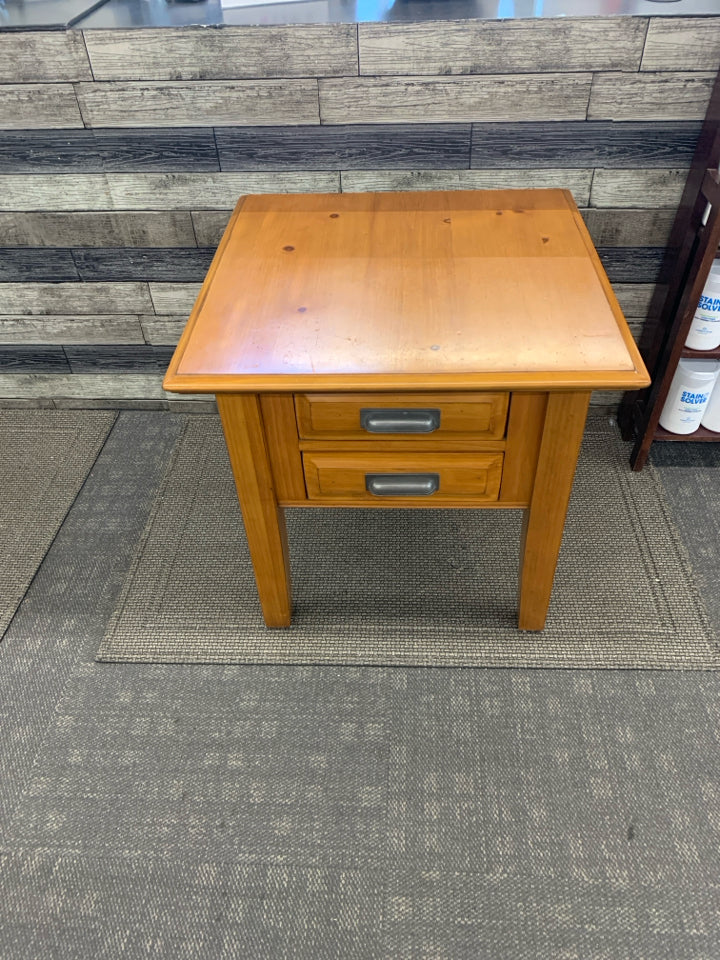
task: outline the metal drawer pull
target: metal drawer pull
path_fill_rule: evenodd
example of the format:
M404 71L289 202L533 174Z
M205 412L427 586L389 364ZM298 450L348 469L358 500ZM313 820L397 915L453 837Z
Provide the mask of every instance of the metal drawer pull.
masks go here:
M409 434L432 433L440 427L440 409L383 408L360 408L360 423L362 428L371 433L398 433Z
M439 490L439 475L435 473L426 474L366 474L366 490L370 493L377 496L393 496L397 497L418 496L430 496Z

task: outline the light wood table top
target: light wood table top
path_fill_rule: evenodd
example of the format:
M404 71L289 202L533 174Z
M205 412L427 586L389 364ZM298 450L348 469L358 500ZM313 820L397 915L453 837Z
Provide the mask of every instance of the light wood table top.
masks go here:
M217 393L299 390L432 390L638 388L649 384L647 373L571 194L560 189L321 195L266 195L241 198L221 243L163 384L167 390Z

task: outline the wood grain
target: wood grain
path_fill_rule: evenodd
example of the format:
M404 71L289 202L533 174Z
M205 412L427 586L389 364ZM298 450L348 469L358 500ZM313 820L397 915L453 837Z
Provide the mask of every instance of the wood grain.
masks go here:
M298 435L293 394L265 394L260 396L260 405L276 495L279 501L302 500L306 498L305 480L301 455L298 446Z
M690 70L717 72L720 62L720 17L657 17L650 20L647 36L640 69L649 71Z
M0 374L0 397L5 398L39 397L113 400L117 399L166 400L168 396L162 387L162 375L158 373L150 375L120 373L116 374L97 374L81 375L69 374Z
M470 151L470 124L439 124L357 125L257 128L216 128L216 137L222 170L309 170L370 169L380 168L405 169L424 167L439 169L460 169L469 167Z
M0 374L55 373L61 374L69 372L68 361L61 346L37 345L0 345Z
M129 80L196 80L358 75L356 31L354 24L297 24L289 26L225 26L220 29L184 27L180 28L90 30L84 34L95 78L102 81Z
M158 315L183 315L187 318L195 303L201 288L201 283L149 283L149 290L154 311Z
M6 132L0 141L0 173L64 173L183 171L219 171L219 162L212 129L206 128L177 128L161 129L29 130ZM25 124L32 124L32 116L25 117Z
M169 348L154 347L150 345L124 345L95 344L91 345L65 345L64 350L72 374L104 373L120 371L138 372L164 371L169 360L168 352Z
M121 315L154 313L153 306L147 283L78 283L5 283L2 288L2 310L5 315L32 316L93 316L111 314Z
M660 273L665 251L663 247L598 247L598 253L609 279L614 282L621 282L650 283L660 279Z
M154 173L141 174L21 175L0 176L0 210L15 211L170 210L192 210L201 207L224 209L235 204L239 196L254 193L281 192L338 192L340 183L340 173L320 172L298 173L209 173L205 174L191 173L158 174Z
M661 247L667 244L676 212L672 209L608 209L590 208L581 210L585 223L596 246Z
M145 342L152 344L176 346L187 321L187 314L179 316L156 316L152 315L140 316L139 320Z
M191 247L197 244L190 213L177 211L157 212L145 211L141 212L73 212L65 213L13 212L0 212L0 235L7 246L49 247Z
M538 123L474 123L472 129L471 168L507 168L514 164L523 167L577 168L594 167L619 168L688 166L692 160L701 126L699 122L616 122L599 120Z
M321 122L327 124L371 123L499 121L520 120L585 120L592 76L586 73L467 77L323 79L319 81Z
M686 168L659 170L646 169L614 171L598 169L594 173L590 197L590 205L594 207L637 208L669 208L676 209L681 198L688 172Z
M628 75L620 73L596 74L593 79L587 116L590 121L604 119L618 121L649 120L702 120L705 116L715 75L711 73L674 72L664 73Z
M529 503L534 483L535 472L545 418L548 394L542 393L525 393L515 392L511 398L503 472L499 499L504 502L522 502Z
M91 80L92 74L82 35L74 31L50 31L0 33L0 83L52 82Z
M182 126L310 124L319 122L317 80L298 80L182 81L171 83L80 83L75 86L84 124L89 127L115 127L134 126L143 127Z
M496 74L505 73L616 70L635 71L639 68L647 23L645 18L601 18L597 17L536 20L468 20L438 23L360 23L358 29L358 37L361 75L390 75Z
M157 248L124 247L120 248L80 248L72 252L80 279L87 281L141 280L156 281L202 281L207 273L214 253L214 249L196 248Z
M288 543L283 511L278 506L274 491L272 473L263 431L263 426L258 397L254 395L224 394L216 397L239 498L264 621L269 628L290 626L292 608Z
M555 393L549 395L530 507L525 514L521 546L521 562L519 582L519 610L518 625L521 630L542 630L545 624L552 588L556 564L562 540L565 518L584 429L590 394L586 392L564 394Z
M401 191L490 189L555 188L570 189L578 205L585 206L589 203L593 173L592 169L578 170L520 169L503 170L423 171L342 171L341 176L342 192Z
M232 208L222 210L208 210L192 211L192 221L197 244L204 247L215 247L220 241L232 213Z
M132 315L76 316L0 316L0 343L9 344L51 344L55 345L70 344L141 344L145 342L140 317Z
M72 281L80 278L70 250L49 248L30 248L0 247L0 282L13 282Z
M613 289L624 314L631 317L643 317L647 315L651 305L656 285L652 284L628 283L613 283Z
M83 121L73 87L67 83L36 84L38 83L14 84L7 83L2 85L0 101L0 129L15 130L50 128L83 128Z

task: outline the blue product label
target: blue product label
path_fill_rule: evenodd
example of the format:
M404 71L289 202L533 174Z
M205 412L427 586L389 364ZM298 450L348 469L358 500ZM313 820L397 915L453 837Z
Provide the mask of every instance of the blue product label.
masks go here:
M710 394L697 392L683 391L679 402L694 405L704 404L708 399Z
M720 298L712 298L703 295L700 299L698 306L701 309L716 313L720 313Z

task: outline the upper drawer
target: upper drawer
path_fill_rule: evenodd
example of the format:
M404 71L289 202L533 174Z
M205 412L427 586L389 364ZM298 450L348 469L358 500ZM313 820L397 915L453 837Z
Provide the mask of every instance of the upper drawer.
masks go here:
M299 436L304 439L351 439L355 440L384 438L421 440L424 435L431 438L501 439L505 432L509 394L504 393L419 394L295 394Z

